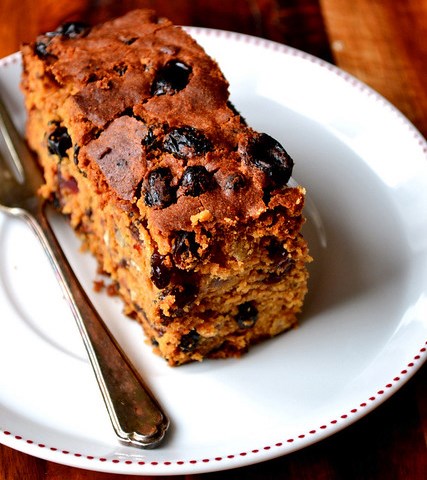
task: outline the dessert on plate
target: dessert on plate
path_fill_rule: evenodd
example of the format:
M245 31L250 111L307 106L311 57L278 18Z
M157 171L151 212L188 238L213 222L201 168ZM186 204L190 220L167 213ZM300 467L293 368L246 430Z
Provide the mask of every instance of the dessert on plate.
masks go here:
M306 242L302 236L304 188L289 185L294 162L282 145L268 134L253 131L229 100L228 84L215 61L182 29L149 10L135 10L120 18L92 27L79 22L67 23L22 47L23 65L22 89L28 114L26 132L29 145L36 153L46 179L40 193L66 215L86 247L95 255L102 270L110 276L125 304L125 312L139 321L154 349L172 366L208 357L221 358L239 355L255 343L278 334L296 325L307 289L307 263L310 259Z

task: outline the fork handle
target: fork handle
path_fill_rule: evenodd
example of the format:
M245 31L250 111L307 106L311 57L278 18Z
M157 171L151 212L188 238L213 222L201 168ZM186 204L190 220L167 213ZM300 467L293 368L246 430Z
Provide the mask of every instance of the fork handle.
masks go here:
M46 252L72 310L84 343L110 417L113 427L121 443L146 448L157 446L163 438L169 425L169 421L156 400L144 382L109 331L81 286L68 261L47 219L42 204L33 214L23 211L21 216L25 218L41 242Z

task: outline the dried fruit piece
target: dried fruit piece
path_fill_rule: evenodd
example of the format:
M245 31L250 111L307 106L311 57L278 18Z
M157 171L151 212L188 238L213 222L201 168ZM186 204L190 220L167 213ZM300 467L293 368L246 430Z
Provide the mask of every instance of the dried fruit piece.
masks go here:
M171 95L185 88L189 80L189 77L192 71L191 67L187 65L183 62L178 60L171 60L164 65L157 73L151 88L151 94L158 96L167 94Z
M249 301L238 306L238 313L235 318L236 322L238 323L239 327L245 329L250 328L254 326L258 318L258 310L255 305L255 302Z
M248 143L247 150L248 160L258 168L264 172L269 180L270 186L277 187L285 186L288 182L291 176L294 163L292 159L280 143L276 140L267 134L261 133L251 139Z
M185 275L179 275L177 270L174 271L174 277L173 281L178 283L171 285L164 289L160 296L160 300L170 295L175 297L174 305L170 308L166 318L173 319L171 318L182 317L185 313L183 308L193 303L197 296L199 291L198 282L196 276L191 274Z
M66 22L58 27L55 31L48 32L44 35L38 38L40 40L36 42L34 46L34 51L37 56L42 59L47 59L45 58L50 57L55 60L57 56L49 52L48 49L53 37L57 37L60 36L66 39L73 39L82 37L86 36L89 32L91 27L83 22Z
M225 190L234 191L238 191L244 188L245 187L247 182L243 174L242 174L238 172L231 174L227 177L225 181L224 188Z
M48 45L47 43L40 41L39 41L35 43L34 47L34 51L37 56L42 59L43 59L48 56L51 55L48 51L47 49Z
M199 290L198 285L190 279L188 283L183 283L173 288L171 293L175 296L175 302L178 308L181 309L187 305L193 302L196 298Z
M75 144L73 150L73 160L76 165L78 165L78 158L80 150L80 149L79 145Z
M179 231L176 234L173 244L172 251L173 259L175 263L179 268L184 269L186 264L193 261L196 256L197 261L199 257L198 253L198 249L199 245L195 242L195 232Z
M196 197L214 188L215 184L212 174L208 172L204 166L191 166L186 168L183 174L180 185L183 190L183 194L189 196Z
M151 128L149 128L148 131L147 135L143 138L142 143L142 144L148 148L150 148L154 145L156 141L156 137L153 132Z
M154 284L158 289L162 289L166 288L169 284L171 279L171 271L165 263L166 257L156 252L151 255L151 279Z
M48 150L51 154L57 155L62 158L67 156L67 150L72 147L72 142L66 127L62 126L57 126L53 132L49 135L47 140Z
M71 39L86 36L90 29L90 26L83 22L76 21L74 22L66 22L59 26L55 31L46 33L46 37L62 36Z
M165 208L175 202L176 198L176 193L175 188L171 186L172 174L168 168L159 168L152 171L148 176L147 186L145 192L144 200L147 206Z
M202 155L206 153L212 149L212 144L203 133L192 127L188 126L178 127L173 129L166 135L163 143L163 147L166 152L170 153L179 158L183 158L184 159Z
M192 330L187 334L183 335L180 342L179 347L183 352L190 352L194 351L198 344L199 343L200 335L196 330Z
M275 273L281 275L288 272L294 266L294 261L291 256L287 250L277 239L273 238L267 248L268 253L269 257L274 263L275 269Z

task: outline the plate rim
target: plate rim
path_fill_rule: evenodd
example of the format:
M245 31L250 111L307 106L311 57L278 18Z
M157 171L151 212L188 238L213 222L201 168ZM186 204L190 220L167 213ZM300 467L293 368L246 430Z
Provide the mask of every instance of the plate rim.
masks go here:
M410 357L410 361L402 367L399 373L376 391L370 398L351 409L338 415L327 423L292 438L285 438L279 442L261 446L250 451L244 451L219 457L201 458L165 461L138 461L124 460L116 455L103 457L64 450L37 442L36 439L27 438L0 425L0 443L36 457L70 466L103 472L129 474L170 475L205 473L241 467L277 458L309 446L344 429L374 410L395 393L417 372L427 359L427 338L423 344L421 340L418 351ZM341 78L352 87L377 102L397 119L411 134L414 140L427 158L427 143L423 136L407 117L379 93L363 82L336 66L301 50L267 39L250 35L218 29L187 26L183 28L190 34L197 35L214 36L254 45L294 57L298 57L328 71ZM21 53L17 52L0 59L0 68L20 63Z

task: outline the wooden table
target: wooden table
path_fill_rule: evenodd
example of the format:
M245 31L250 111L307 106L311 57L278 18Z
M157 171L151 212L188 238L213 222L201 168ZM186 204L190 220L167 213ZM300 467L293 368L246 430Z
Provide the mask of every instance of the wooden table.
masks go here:
M217 28L252 34L290 45L332 62L373 87L404 113L426 137L427 135L427 0L208 0L194 1L130 0L119 2L112 0L97 1L29 0L2 0L0 4L0 57L17 50L21 41L29 41L39 33L51 30L64 21L83 19L95 22L115 16L135 7L151 7L178 24ZM287 456L257 465L219 473L176 477L199 479L260 479L275 478L298 479L415 479L427 478L427 364L393 397L375 411L354 425L322 442ZM45 461L0 445L0 480L104 480L147 479L153 477L104 474L68 467Z

